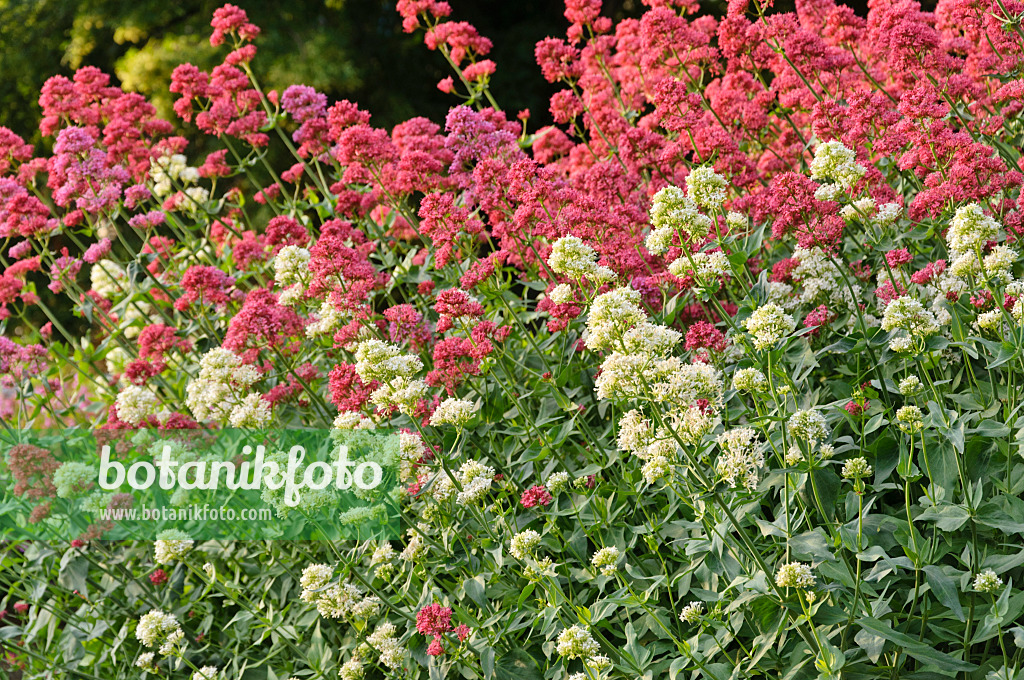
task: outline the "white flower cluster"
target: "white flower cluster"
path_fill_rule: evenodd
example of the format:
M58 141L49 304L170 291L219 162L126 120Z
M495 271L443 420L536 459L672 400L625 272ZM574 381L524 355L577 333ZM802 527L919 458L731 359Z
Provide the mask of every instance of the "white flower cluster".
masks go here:
M851 281L849 288L833 261L819 248L815 247L808 249L797 247L792 257L799 262L792 275L800 284L799 302L808 305L826 304L830 308L844 308L852 311L863 295L862 287L857 283Z
M540 534L534 530L528 529L516 534L510 541L509 551L516 559L525 560L528 556L532 556L534 550L541 540Z
M299 599L309 604L314 604L322 617L335 619L346 616L361 620L365 620L377 612L381 603L376 596L367 596L356 586L348 582L332 583L333 569L327 564L311 564L304 569L300 578L300 584L303 588Z
M631 288L622 287L614 289L598 296L591 306L588 317L585 341L587 348L596 351L604 351L619 348L623 338L627 331L646 320L646 314L640 305L641 297L639 292Z
M686 178L687 194L692 201L703 208L714 210L719 210L726 199L726 191L729 184L723 176L715 172L714 167L705 165L692 169Z
M973 584L973 588L975 591L987 594L992 594L1001 590L1003 583L1002 579L990 567L982 572L976 575Z
M191 677L191 680L214 680L218 677L220 673L218 668L213 666L204 666L194 672Z
M347 661L341 667L338 674L341 680L361 680L364 676L364 668L361 660L358 656L354 656Z
M177 530L168 530L160 533L154 544L154 560L160 564L168 564L175 560L181 560L194 546L194 541L184 532Z
M198 421L213 420L230 423L234 427L248 427L261 428L269 424L272 415L270 404L257 393L246 394L250 387L261 378L255 367L243 363L239 357L229 350L222 348L213 348L201 358L199 375L188 383L186 390L186 404Z
M732 489L740 485L751 491L756 488L759 470L764 464L763 451L757 440L757 433L751 428L745 427L730 430L719 436L717 440L721 451L716 464L716 471Z
M322 302L320 308L311 322L306 326L305 333L307 338L317 338L331 333L338 329L344 321L348 320L351 314L346 311L339 310L332 301L330 295L328 298Z
M188 166L186 155L180 154L172 155L163 155L150 161L150 169L149 176L153 183L151 190L152 194L159 198L169 196L175 189L171 181L176 181L183 185L193 184L200 179L198 168Z
M882 329L886 331L903 330L910 336L900 334L893 336L890 340L890 348L894 351L906 351L911 348L907 345L915 338L923 338L939 332L940 329L935 315L924 307L921 302L909 296L902 296L890 302L884 310L882 322Z
M377 379L382 385L371 394L370 402L385 409L395 405L403 414L410 415L414 412L420 401L428 397L429 389L425 381L412 377L424 367L422 361L414 355L404 354L398 346L373 338L359 342L355 352L355 370L365 384Z
M731 267L727 256L722 250L711 252L697 252L689 256L683 255L669 264L668 270L674 276L682 278L692 274L695 278L701 281L706 281L723 277L731 274Z
M673 236L678 235L681 243L685 245L703 242L709 233L713 224L711 219L701 213L695 200L687 196L680 188L670 185L661 189L653 196L650 214L652 228L645 240L646 247L652 254L659 255L664 254L672 245ZM714 192L710 192L706 198L711 198Z
M444 470L440 470L435 478L432 493L437 500L445 500L456 494L456 503L462 506L474 505L483 500L490 488L495 472L493 468L473 460L462 463L455 477L462 490L455 494L456 488L452 479Z
M845 190L851 189L865 174L866 169L856 162L856 153L837 140L819 144L815 151L815 155L810 167L811 178L818 181L825 180L832 180Z
M310 253L307 249L293 245L287 245L281 249L274 259L275 282L284 289L279 298L280 305L290 306L298 303L305 292L310 276L308 264L310 259Z
M761 350L774 348L777 343L795 330L795 322L792 316L786 314L779 305L769 302L754 310L744 323L747 330L751 335L756 349Z
M575 625L560 632L557 639L556 648L558 654L569 659L588 659L597 655L600 648L587 629Z
M150 390L140 385L128 385L119 392L115 400L115 410L119 419L132 425L138 425L156 413L159 405L159 398Z
M685 623L692 624L699 622L700 618L702 615L704 607L703 603L699 601L691 601L688 605L684 606L680 614L680 620Z
M613 575L618 569L617 564L621 555L619 549L613 546L609 546L601 549L595 552L592 558L592 565L596 568L600 570L602 575L609 576Z
M951 256L955 261L965 254L974 253L981 250L988 241L996 240L999 234L1000 226L996 220L989 216L984 214L983 208L977 203L971 203L957 209L949 225L946 236L947 246Z
M472 418L477 409L477 405L473 402L454 398L447 398L438 405L430 419L430 425L434 426L447 425L452 425L458 428L465 426Z
M615 274L611 269L597 264L598 257L596 251L576 236L566 236L559 239L552 244L552 250L548 259L548 264L553 272L578 280L586 278L593 282L602 282L614 280Z
M806 442L812 447L829 436L830 432L825 418L817 411L812 409L799 411L793 414L788 421L788 425L791 436Z
M796 562L782 564L779 568L776 577L776 583L779 587L812 588L815 583L815 579L811 567L805 564Z
M379 653L381 663L393 670L400 668L405 655L405 651L396 635L398 629L391 623L386 621L379 624L375 631L367 637L367 644Z
M766 377L763 372L755 368L744 368L736 371L733 377L733 386L737 391L754 393L759 392L767 392L769 388L769 384Z
M146 647L152 647L159 646L159 653L166 656L173 653L185 637L175 616L156 609L154 609L141 617L136 628L135 634L138 640Z

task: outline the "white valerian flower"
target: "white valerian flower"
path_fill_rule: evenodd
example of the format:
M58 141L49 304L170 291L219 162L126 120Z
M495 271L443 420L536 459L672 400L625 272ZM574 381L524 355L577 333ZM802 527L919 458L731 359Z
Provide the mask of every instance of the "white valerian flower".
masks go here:
M555 304L564 304L573 302L575 298L572 287L565 283L556 285L548 294L548 298Z
M985 256L982 262L984 270L990 280L1000 285L1006 285L1014 280L1012 270L1013 266L1019 258L1019 254L1010 247L1003 245L996 245L991 250L989 254Z
M429 396L429 387L424 380L404 377L395 377L383 384L371 394L369 401L382 408L397 407L399 411L407 415L412 415L422 401Z
M776 580L776 584L780 587L809 588L813 587L815 583L815 579L810 566L799 562L793 562L781 565L777 571Z
M827 438L830 432L825 418L817 410L803 410L795 413L789 418L788 425L790 434L794 437L808 442L813 446Z
M484 465L478 461L470 460L461 465L458 472L459 482L462 488L456 497L456 503L462 506L479 504L490 489L495 473L494 468Z
M756 349L761 350L773 348L778 342L794 331L795 327L795 322L792 316L786 314L780 306L774 303L768 303L755 310L745 321L745 327L752 337Z
M196 186L185 189L184 193L190 200L184 203L182 207L189 213L194 213L204 208L210 198L210 194L209 190L203 187Z
M744 392L766 392L769 387L767 379L761 371L755 368L746 368L737 370L733 377L733 386L737 391Z
M581 239L575 236L565 236L560 238L552 244L552 249L548 259L548 264L553 272L576 279L582 279L596 269L598 256L596 251Z
M430 425L435 426L447 424L460 428L470 421L477 409L476 403L470 401L453 398L448 398L441 402L438 406L430 418Z
M186 404L198 421L210 420L225 421L231 416L233 410L241 404L251 386L261 378L260 373L254 366L242 363L242 359L229 350L222 348L213 348L200 359L200 373L186 385ZM252 408L257 408L258 404L251 404Z
M563 471L559 471L550 475L547 480L545 486L552 495L556 495L567 489L570 481L570 476L568 472Z
M865 173L866 169L856 162L856 155L854 151L846 147L841 141L831 141L819 144L815 151L815 155L810 167L812 179L816 180L831 179L847 190L853 187Z
M528 556L532 556L534 550L541 540L540 534L533 530L528 529L516 534L510 541L509 551L516 559L525 560Z
M146 672L154 673L158 671L155 661L155 654L152 652L146 652L139 655L135 663L135 666Z
M571 659L587 659L596 655L600 648L587 629L575 625L561 631L558 636L556 644L557 653L561 656Z
M240 403L233 407L227 419L232 427L261 429L270 424L272 416L271 404L258 393L252 393L245 396Z
M364 676L364 668L361 660L358 656L354 656L343 664L339 671L339 677L343 680L361 680Z
M794 281L799 281L800 292L798 302L815 306L825 303L830 309L839 308L852 309L860 302L863 292L859 283L853 282L848 286L834 262L822 249L816 247L808 249L797 247L792 257L799 262L793 272Z
M814 193L814 199L821 201L839 201L845 193L843 187L838 184L831 183L827 183L819 186Z
M160 652L165 655L174 650L169 647L167 652L163 652L163 646L170 640L179 641L183 635L178 622L174 615L153 608L151 611L140 618L135 633L137 639L146 647L161 646Z
M981 206L976 203L972 203L958 208L950 223L946 236L947 246L954 260L965 254L977 252L989 241L996 240L1000 230L1000 226L996 220L985 214Z
M132 425L138 425L157 412L159 404L159 399L152 391L144 387L136 385L128 385L119 392L115 400L115 409L119 419Z
M919 301L909 296L902 296L889 303L886 307L883 315L882 326L883 330L890 331L901 329L907 331L911 336L924 337L939 332L939 326L933 313L925 308Z
M764 458L762 449L757 440L757 434L753 429L744 427L727 431L718 437L718 443L721 450L716 466L716 472L733 488L740 484L749 490L756 488L759 469L764 465Z
M401 667L405 652L396 636L397 628L389 622L379 623L376 630L367 637L367 644L379 653L381 663L393 670Z
M621 554L617 547L609 546L601 549L594 553L592 560L592 565L601 571L602 575L609 576L613 575L618 569L617 564Z
M900 430L909 434L913 434L921 430L923 423L923 414L920 408L914 405L905 405L897 410L897 424Z
M704 606L702 602L698 601L692 601L683 608L680 614L680 620L686 623L691 624L699 622L703 612Z
M303 591L300 596L301 600L308 603L314 602L318 596L315 591L321 590L330 582L333 577L333 568L326 564L311 564L306 567L301 574L300 581Z
M623 335L622 344L627 353L636 354L642 354L650 356L663 356L669 354L682 338L680 333L665 326L653 324L643 321Z
M866 220L871 216L875 209L875 200L868 196L856 200L849 204L844 206L840 211L840 216L847 221L851 221L858 218Z
M910 375L900 381L898 388L901 395L905 397L910 397L915 395L922 391L923 388L920 379L915 375Z
M728 187L728 183L723 176L715 172L713 166L701 166L691 170L686 179L688 197L698 205L708 209L719 210L726 199L726 191Z
M332 424L332 428L340 430L351 430L364 429L371 430L376 428L375 423L369 418L358 412L352 412L340 412L335 418Z
M702 243L710 231L712 224L711 219L699 212L697 204L680 189L670 185L658 191L652 199L650 217L653 228L645 240L645 245L650 252L657 255L663 254L673 245L672 240L674 235L678 234L682 244Z
M275 273L275 281L282 286L289 286L296 283L302 283L309 279L310 275L308 266L310 258L309 250L293 245L288 245L283 247L275 257L273 262Z
M216 680L219 675L219 668L212 666L204 666L197 670L192 675L191 680Z
M902 215L902 207L895 203L886 203L879 206L873 221L877 225L883 227L891 226Z
M397 378L410 378L422 369L423 365L421 360L413 355L403 353L400 347L374 338L360 341L355 350L355 370L363 382L369 382L375 380L385 383Z
M651 421L643 416L639 410L633 409L624 414L618 422L618 432L617 443L620 450L636 453L647 446L653 434L653 427Z
M871 466L867 464L866 458L861 457L848 460L844 465L842 469L842 477L846 479L861 479L870 476L873 471Z
M127 292L128 282L127 272L122 266L110 259L104 258L97 261L90 269L90 279L91 289L97 293L100 297L112 300Z
M730 231L743 231L748 225L747 217L738 212L731 211L726 214L726 224Z
M347 313L339 310L329 298L323 301L319 310L316 315L316 319L307 325L305 332L307 338L313 338L322 336L331 333L341 326L343 321L348 317Z
M990 568L976 575L973 584L973 588L975 591L987 594L993 594L1001 590L1003 583L1002 579Z
M586 346L593 351L602 351L614 349L628 330L646 320L647 316L641 307L641 294L632 288L617 288L600 295L595 298L588 315L587 325Z
M731 274L731 267L727 256L721 249L713 252L702 252L694 253L689 257L684 255L673 261L668 268L672 275L680 278L684 278L691 273L697 278L706 282L711 279L721 278Z
M160 564L168 564L175 560L181 560L194 546L194 540L187 534L177 529L170 529L159 533L154 543L154 560Z
M673 470L671 462L666 456L660 455L653 455L648 457L641 469L641 473L648 484L654 484L660 480L673 475Z

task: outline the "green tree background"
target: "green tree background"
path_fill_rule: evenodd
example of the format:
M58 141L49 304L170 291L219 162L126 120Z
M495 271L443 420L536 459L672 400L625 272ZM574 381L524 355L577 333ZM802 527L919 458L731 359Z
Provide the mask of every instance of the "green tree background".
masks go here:
M69 75L80 66L94 65L111 74L123 87L149 96L168 120L174 120L167 88L172 69L185 60L207 70L218 63L224 52L209 46L210 17L223 0L0 0L0 123L38 143L38 92L47 78L58 73ZM446 62L422 44L422 34L404 34L392 0L235 0L262 29L256 67L266 87L281 89L295 83L312 85L333 99L352 98L374 115L374 124L388 127L417 114L439 121L458 100L435 89L437 81L450 74ZM453 19L470 21L495 42L491 57L500 65L492 87L511 114L529 107L536 118L547 118L547 100L554 88L543 81L533 58L533 44L547 35L564 35L566 24L559 0L528 0L504 1L452 0ZM637 13L636 1L611 3L616 14Z

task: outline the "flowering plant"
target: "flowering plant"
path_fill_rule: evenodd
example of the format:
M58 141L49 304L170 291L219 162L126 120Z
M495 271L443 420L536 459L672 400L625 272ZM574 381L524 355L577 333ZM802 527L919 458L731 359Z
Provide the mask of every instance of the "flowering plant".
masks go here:
M1024 6L1015 0L942 0L928 13L914 0L875 1L865 18L830 0L800 1L794 14L739 0L718 20L687 0L647 0L643 17L612 23L595 0L566 0L567 35L537 43L542 77L565 87L550 99L555 125L530 132L528 111L510 120L490 90L490 42L435 0L398 0L403 26L448 60L455 72L438 86L463 100L441 126L420 117L383 131L354 102L333 102L306 86L265 93L256 74L258 29L237 6L216 10L211 43L231 50L209 74L185 63L174 71L175 113L221 146L201 160L142 97L123 92L93 68L47 81L40 99L54 154L40 158L12 132L0 128L0 300L4 425L109 430L326 427L400 429L402 541L218 543L168 533L155 544L105 543L99 525L64 546L10 542L2 560L4 664L26 677L310 678L415 677L519 678L696 677L1018 677L1024 645L1022 574L1024 322L1020 145L1024 65ZM93 493L75 470L58 467L46 449L17 442L3 456L13 498L32 503L31 522L43 522L65 494ZM269 162L271 144L287 148L295 163L284 170Z

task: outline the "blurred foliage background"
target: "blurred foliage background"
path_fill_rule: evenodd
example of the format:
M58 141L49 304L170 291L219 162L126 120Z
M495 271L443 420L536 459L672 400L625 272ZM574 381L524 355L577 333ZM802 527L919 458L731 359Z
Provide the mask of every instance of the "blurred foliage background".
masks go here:
M93 65L113 75L126 89L146 94L172 122L172 96L167 89L172 68L186 60L206 70L219 63L225 51L209 47L210 17L225 0L0 0L0 124L38 143L38 92L47 78L58 73L69 75L80 66ZM351 98L372 113L375 125L391 126L414 115L425 115L438 122L458 100L435 89L437 81L450 74L442 57L422 45L422 34L404 34L392 0L234 0L263 31L255 64L265 87L281 89L295 83L312 85L332 99ZM451 0L453 19L470 21L495 43L491 56L499 65L492 87L511 114L529 107L536 118L547 119L547 99L554 89L541 78L533 57L533 44L542 37L563 35L567 25L560 0ZM604 5L615 15L637 14L643 9L636 0L615 0Z

